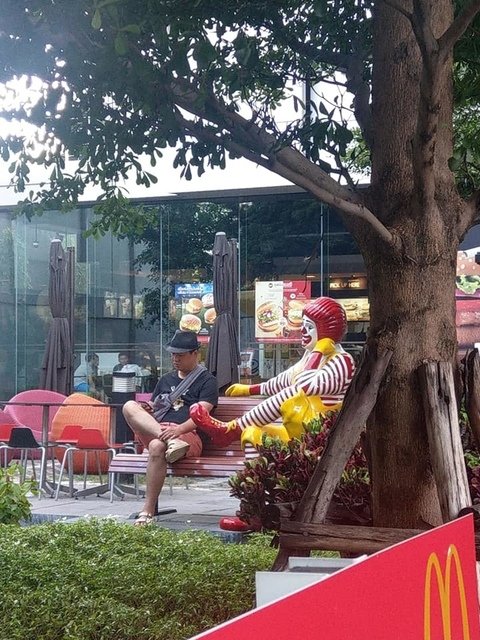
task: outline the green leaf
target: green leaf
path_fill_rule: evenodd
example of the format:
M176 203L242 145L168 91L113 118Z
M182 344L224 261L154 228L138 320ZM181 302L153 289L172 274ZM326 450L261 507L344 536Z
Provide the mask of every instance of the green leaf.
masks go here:
M96 30L100 29L102 24L102 20L100 11L97 8L94 13L91 23L92 28Z
M122 27L121 31L136 34L140 34L141 32L140 26L137 24L130 24L123 27Z
M119 56L122 56L126 54L128 49L128 44L125 35L121 32L119 32L116 36L114 41L114 45L115 51Z

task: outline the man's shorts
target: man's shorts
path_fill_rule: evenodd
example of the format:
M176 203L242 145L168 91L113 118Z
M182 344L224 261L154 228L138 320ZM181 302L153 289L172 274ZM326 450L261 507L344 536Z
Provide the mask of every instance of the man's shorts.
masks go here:
M183 434L178 438L188 443L190 447L185 457L189 458L201 456L202 450L202 442L200 438L196 432L188 432L190 433Z

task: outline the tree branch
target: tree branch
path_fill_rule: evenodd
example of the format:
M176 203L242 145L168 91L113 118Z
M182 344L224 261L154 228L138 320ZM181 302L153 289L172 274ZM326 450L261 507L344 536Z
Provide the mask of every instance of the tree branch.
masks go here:
M266 153L261 153L238 141L248 140L248 136L238 138L234 140L224 133L205 128L201 122L185 119L177 109L175 117L180 126L199 139L222 146L236 155L242 156L252 161L303 188L320 200L338 210L340 214L360 219L374 231L378 237L388 245L395 247L395 241L393 235L363 203L354 191L341 186L318 167L293 148L287 147L274 152ZM250 126L257 126L245 121ZM334 190L327 188L335 186Z
M469 199L465 201L464 215L459 223L459 235L460 237L471 227L476 224L480 223L480 190L478 190L472 194Z
M432 21L432 9L430 5L423 0L413 0L414 8L412 20L411 22L414 34L422 55L424 67L426 67L432 76L434 72L434 68L437 64L437 58L439 46L431 27Z
M355 117L364 137L366 143L370 150L373 148L373 143L372 116L370 102L370 87L368 83L364 78L364 70L363 59L352 56L346 70L347 82L347 88L354 96L354 111Z
M284 149L280 148L277 138L263 129L252 120L248 120L239 114L226 108L219 99L212 94L207 98L200 99L197 91L189 84L177 81L169 86L171 99L179 106L200 119L209 121L217 125L220 131L225 130L230 133L231 139L254 152L268 158L272 162L274 158L296 173L311 173L312 167L316 167L315 178L315 184L340 200L362 204L363 200L355 191L341 185L297 151L292 148Z
M440 38L439 41L440 54L442 59L446 59L456 43L462 36L476 16L480 11L480 0L472 0L472 2L461 10L450 26Z
M413 14L405 9L397 0L383 0L384 4L397 11L403 15L405 17L411 22L412 22L413 18Z
M438 56L439 46L432 29L432 5L424 0L413 0L412 28L421 53L422 61L420 84L420 96L418 116L413 144L413 154L414 178L422 206L434 212L435 190L435 176L434 172L435 152L440 107L441 75L442 66L440 65Z
M347 80L346 87L354 96L354 112L358 124L369 148L373 147L372 124L370 101L370 88L368 83L364 78L364 60L360 51L348 54L324 51L307 42L296 39L287 39L286 44L294 51L306 57L317 64L325 64L330 65L345 73Z

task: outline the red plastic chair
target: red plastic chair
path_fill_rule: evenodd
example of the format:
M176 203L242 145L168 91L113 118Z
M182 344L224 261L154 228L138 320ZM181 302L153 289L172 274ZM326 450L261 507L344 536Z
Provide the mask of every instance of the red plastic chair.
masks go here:
M7 445L10 439L12 430L15 425L13 424L0 424L0 445ZM12 456L12 452L5 448L4 451L4 457L3 466L6 467L8 463Z
M109 454L111 458L115 455L116 451L115 447L107 443L101 431L97 429L84 428L79 431L76 443L69 446L65 449L65 454L61 465L55 499L58 500L59 493L61 489L61 482L66 465L68 464L70 483L70 495L76 497L94 494L100 495L110 490L109 483L105 484L103 482L102 472L99 454L102 452ZM84 459L83 484L83 490L73 490L73 456L74 452L82 452ZM95 453L98 475L100 484L93 487L87 488L86 483L88 467L88 454L91 452Z
M73 445L77 442L80 432L85 428L81 425L75 424L69 424L64 427L58 438L55 438L52 442L53 445L58 445L62 446L69 445Z

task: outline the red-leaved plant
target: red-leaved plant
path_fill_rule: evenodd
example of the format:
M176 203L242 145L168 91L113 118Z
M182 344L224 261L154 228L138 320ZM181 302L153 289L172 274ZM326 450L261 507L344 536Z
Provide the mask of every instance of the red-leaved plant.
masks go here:
M236 473L229 481L232 495L240 500L239 517L256 528L261 528L268 519L270 529L273 525L267 516L268 506L280 503L299 502L313 473L318 460L325 448L329 431L335 420L335 413L323 417L319 417L305 425L305 432L300 439L292 439L286 444L265 434L258 450L258 457L245 462L244 469ZM332 500L332 506L336 508L337 521L365 523L370 519L370 484L366 461L360 446L357 445L345 468ZM342 513L339 517L339 507Z

